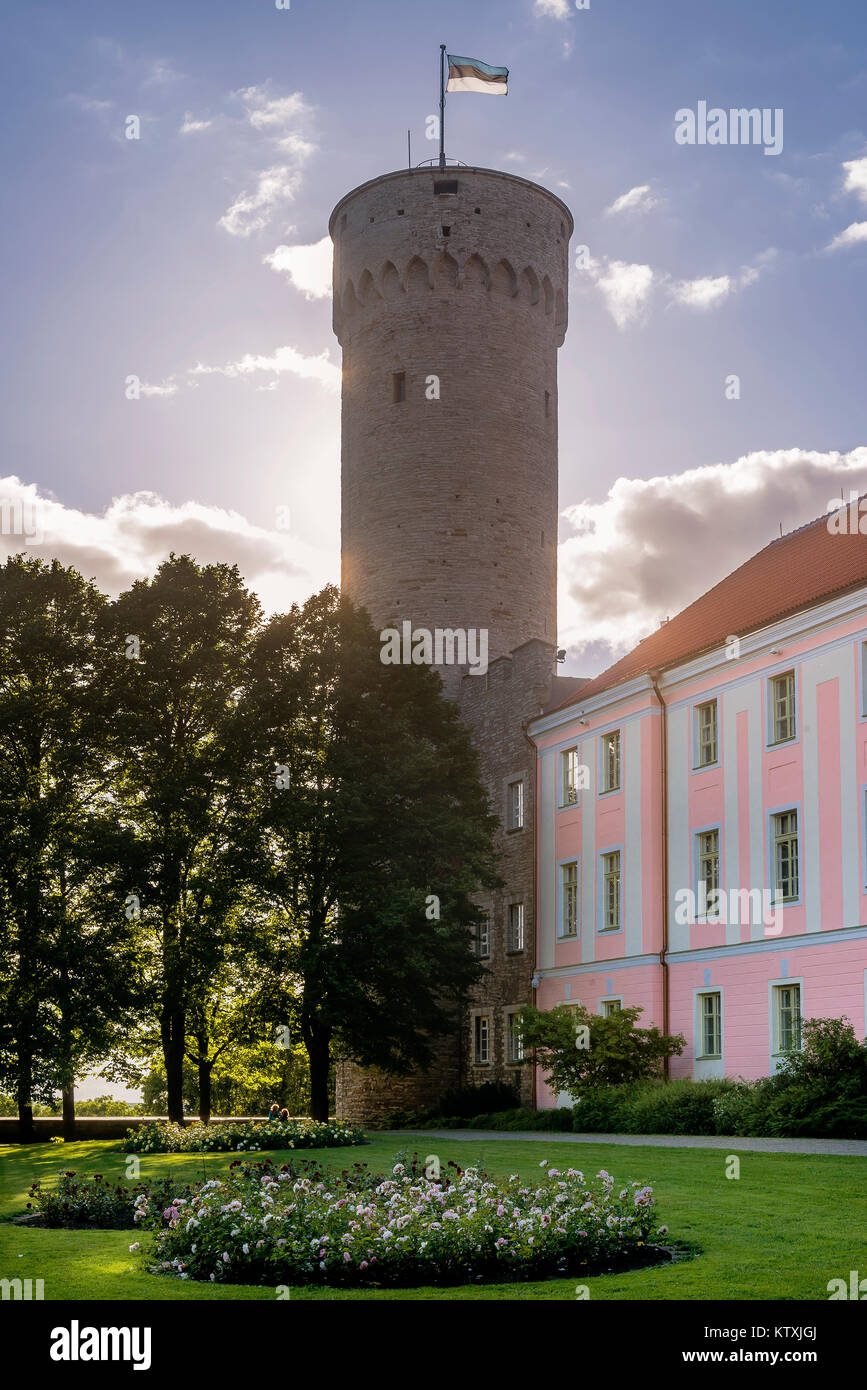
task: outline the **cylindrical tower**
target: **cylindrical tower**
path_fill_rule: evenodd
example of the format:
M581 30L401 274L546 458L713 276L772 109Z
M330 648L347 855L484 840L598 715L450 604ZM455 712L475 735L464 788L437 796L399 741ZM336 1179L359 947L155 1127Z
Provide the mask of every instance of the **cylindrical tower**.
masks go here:
M329 223L334 245L334 328L343 350L342 443L342 580L344 589L383 626L410 621L414 629L487 630L489 662L534 638L556 643L557 467L557 352L566 331L570 212L556 195L522 178L486 169L451 167L444 171L421 168L384 175L353 190L338 203ZM439 666L448 691L456 695L467 666Z

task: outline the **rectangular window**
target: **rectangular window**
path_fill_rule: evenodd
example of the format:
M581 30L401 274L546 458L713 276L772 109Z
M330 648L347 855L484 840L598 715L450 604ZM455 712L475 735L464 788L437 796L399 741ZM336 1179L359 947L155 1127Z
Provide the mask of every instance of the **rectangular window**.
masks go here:
M714 700L695 707L696 767L703 767L713 765L718 761L718 701Z
M402 403L406 401L406 372L393 373L393 403Z
M801 992L799 983L774 986L775 1015L774 1025L775 1031L776 1053L801 1049Z
M717 992L703 994L699 996L699 1024L700 1034L698 1055L703 1058L720 1057L722 1053L722 1017L721 994Z
M621 737L619 729L603 735L601 739L602 757L602 776L601 791L606 792L620 789L621 780Z
M508 1063L517 1063L523 1061L524 1057L523 1043L519 1025L519 1017L517 1011L507 1013L506 1019L506 1059Z
M621 852L617 850L602 855L602 931L619 930L621 925Z
M560 805L563 807L577 804L578 800L578 746L565 750L560 755Z
M561 865L561 936L566 937L573 937L577 935L578 929L578 867L577 860Z
M608 1017L620 1011L622 1007L622 1001L618 999L613 999L609 1000L603 1000L601 1006L601 1011L602 1017Z
M719 829L699 832L696 836L698 914L706 915L708 898L711 893L718 891L720 885L719 862Z
M799 853L798 814L797 809L774 814L772 819L774 871L774 888L777 901L788 902L797 901L799 894Z
M488 1015L476 1015L474 1022L474 1061L476 1065L483 1065L488 1063L490 1059L490 1020Z
M769 685L770 711L770 742L775 744L793 740L796 735L795 684L794 670L771 678Z
M863 717L867 717L867 642L862 641L860 647L861 705L861 713Z
M507 950L511 952L520 952L524 950L524 903L509 904L508 913L508 938Z
M475 925L474 946L476 954L481 960L490 957L490 919L486 913Z
M523 781L518 781L508 784L508 829L513 830L523 829L524 824L524 788Z

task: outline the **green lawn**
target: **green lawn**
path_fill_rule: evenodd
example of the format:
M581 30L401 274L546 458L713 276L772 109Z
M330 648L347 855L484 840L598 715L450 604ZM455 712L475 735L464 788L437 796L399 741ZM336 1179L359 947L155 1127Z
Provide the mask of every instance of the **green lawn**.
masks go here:
M586 1279L591 1299L691 1300L718 1299L827 1300L827 1282L857 1269L867 1274L867 1158L741 1153L740 1180L727 1179L724 1151L562 1144L554 1137L545 1145L506 1139L462 1142L407 1135L406 1146L462 1164L481 1163L491 1174L536 1174L541 1157L562 1168L575 1166L590 1174L605 1166L619 1181L648 1180L656 1190L658 1221L670 1226L670 1237L702 1251L696 1258L658 1268ZM141 1258L128 1253L134 1233L43 1230L10 1225L10 1217L24 1210L29 1186L36 1175L48 1180L62 1168L123 1178L126 1157L108 1142L93 1141L66 1145L0 1146L0 1277L43 1278L46 1299L141 1299L274 1300L273 1289L185 1282L144 1272ZM292 1299L448 1299L573 1299L575 1278L534 1283L379 1291L292 1289ZM159 1155L141 1157L142 1178L154 1177L169 1169L190 1180L225 1170L233 1154L203 1156ZM309 1151L304 1154L338 1170L360 1158L381 1171L391 1166L399 1141L389 1137L359 1148ZM272 1153L278 1164L290 1155Z

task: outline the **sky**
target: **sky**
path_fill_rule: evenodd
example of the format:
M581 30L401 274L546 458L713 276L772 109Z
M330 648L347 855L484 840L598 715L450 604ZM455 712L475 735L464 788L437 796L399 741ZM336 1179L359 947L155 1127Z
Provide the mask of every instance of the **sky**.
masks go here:
M281 610L339 576L339 350L331 329L329 211L347 190L405 164L408 129L416 163L438 153L425 131L438 102L439 47L511 69L508 98L461 95L448 99L447 154L539 181L564 199L575 214L568 337L560 356L560 644L569 650L563 673L592 675L776 536L822 514L842 490L867 491L864 348L867 256L867 9L862 0L726 0L588 0L442 0L435 6L413 0L206 0L66 4L5 1L1 91L5 211L0 223L0 270L5 318L0 376L0 502L7 502L0 552L56 555L116 594L173 550L236 563L269 609ZM701 102L711 109L759 108L771 123L765 143L681 143L676 135Z

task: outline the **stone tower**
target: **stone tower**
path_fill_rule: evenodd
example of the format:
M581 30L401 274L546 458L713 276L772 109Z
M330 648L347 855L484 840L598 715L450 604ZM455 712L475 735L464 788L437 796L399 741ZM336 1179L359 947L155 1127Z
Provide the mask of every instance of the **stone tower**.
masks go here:
M439 666L447 693L458 700L479 748L494 808L501 814L504 891L487 904L491 919L490 976L473 1008L487 1009L490 1060L474 1066L474 1016L460 1021L434 1075L393 1083L345 1067L338 1079L338 1113L368 1123L386 1110L426 1103L447 1085L503 1078L507 1060L499 1013L533 998L532 852L534 768L521 726L548 701L555 670L557 527L557 354L567 326L568 246L573 227L570 211L554 194L520 177L485 169L450 166L445 172L425 167L384 175L348 193L335 208L328 227L334 242L334 329L343 351L342 420L342 584L345 592L369 609L376 625L487 633L488 675L448 662ZM523 910L523 946L507 952L508 912L519 902ZM523 825L510 825L515 781L522 782Z

